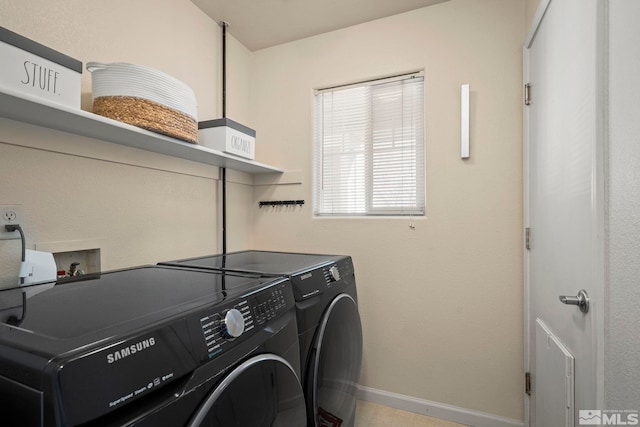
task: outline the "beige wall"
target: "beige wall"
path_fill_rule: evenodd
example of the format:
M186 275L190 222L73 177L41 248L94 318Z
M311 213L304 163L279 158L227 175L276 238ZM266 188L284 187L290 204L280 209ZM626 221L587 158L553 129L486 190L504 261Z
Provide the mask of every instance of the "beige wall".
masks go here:
M251 76L251 52L232 36L233 27L231 25L227 30L227 117L244 125L254 128L254 123L251 118L250 107L252 101L250 80ZM227 251L241 250L250 248L252 243L253 221L253 212L251 208L253 192L253 180L251 175L230 170L227 170ZM222 82L220 78L216 87L221 88ZM223 115L221 110L219 116ZM221 73L216 74L221 77Z
M521 121L521 43L524 37L525 2L510 0L453 0L443 4L289 44L252 53L229 37L228 116L258 130L257 160L302 174L302 184L251 187L251 176L230 172L229 197L229 250L255 248L352 254L356 265L365 342L362 382L365 386L522 420ZM1 119L0 124L0 202L24 205L28 244L77 241L101 243L104 270L219 251L218 169L95 140L63 134ZM427 160L427 218L404 219L312 219L311 180L312 88L405 71L425 69ZM126 61L152 66L183 80L197 92L201 120L219 117L219 27L187 0L160 2L151 0L99 2L95 0L29 1L0 0L1 25L84 61ZM471 160L459 160L459 87L468 82L472 89ZM257 201L266 199L306 199L305 207L286 210L257 209ZM0 263L16 255L16 241L0 242ZM90 76L83 75L83 108L90 109Z
M254 239L255 248L351 254L355 262L364 332L364 363L361 381L364 386L521 420L523 416L522 399L523 352L522 297L521 63L524 32L524 1L502 0L454 0L445 3L253 53L252 118L259 133L258 156L263 162L276 164L288 171L302 171L302 184L255 187L254 201L274 199L305 199L305 207L288 210L255 209ZM425 69L426 118L427 217L416 218L314 219L311 212L312 160L312 89L418 69ZM463 161L459 158L460 84L471 85L471 159Z
M528 31L531 26L538 7L541 0L525 0L525 16L526 30Z
M217 168L103 142L61 133L1 119L0 130L0 204L23 204L28 248L44 244L54 247L81 247L99 245L102 251L102 268L106 270L219 251L219 173ZM183 81L193 88L198 99L200 120L220 118L220 28L188 0L161 2L152 0L128 1L66 0L62 1L34 0L27 2L0 0L0 25L82 61L129 62L146 65L163 71ZM246 207L253 195L246 176L237 173L231 177L229 211L233 233L229 233L229 249L244 249L251 245L251 214ZM242 120L248 117L248 70L249 52L230 36L228 40L230 76L227 90L235 97L228 104L228 116ZM16 283L20 244L16 241L0 241L0 285L6 286ZM91 110L91 74L85 71L82 77L83 109Z

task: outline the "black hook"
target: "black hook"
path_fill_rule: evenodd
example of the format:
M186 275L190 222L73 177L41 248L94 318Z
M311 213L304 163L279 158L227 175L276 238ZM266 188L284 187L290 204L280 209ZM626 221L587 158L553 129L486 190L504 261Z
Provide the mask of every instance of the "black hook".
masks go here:
M288 206L297 205L301 206L305 204L305 200L281 200L279 201L261 201L259 202L259 206L260 208L264 206Z

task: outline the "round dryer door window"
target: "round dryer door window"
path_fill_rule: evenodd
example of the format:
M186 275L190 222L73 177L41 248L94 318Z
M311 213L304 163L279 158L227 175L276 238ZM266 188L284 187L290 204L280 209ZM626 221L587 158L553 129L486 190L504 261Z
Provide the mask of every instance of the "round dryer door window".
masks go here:
M322 319L317 331L311 355L312 359L308 365L307 382L306 386L308 399L308 413L313 419L309 426L322 427L341 427L354 426L357 395L357 389L360 373L362 357L362 329L356 303L352 297L346 294L341 294L332 301Z
M280 356L269 354L252 357L240 365L224 378L205 400L189 424L189 427L305 427L307 422L304 395L298 378L290 364Z

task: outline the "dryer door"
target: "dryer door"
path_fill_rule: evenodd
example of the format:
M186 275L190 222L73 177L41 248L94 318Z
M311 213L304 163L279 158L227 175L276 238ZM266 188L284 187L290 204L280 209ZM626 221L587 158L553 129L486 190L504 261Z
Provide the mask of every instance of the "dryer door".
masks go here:
M331 303L325 312L318 327L311 351L306 380L307 406L308 415L313 418L309 423L309 427L338 427L353 426L355 422L356 396L362 360L362 330L356 302L349 294L340 294Z
M298 378L290 364L282 357L272 354L254 356L243 363L226 376L204 401L188 425L190 427L305 427L307 419L303 392Z

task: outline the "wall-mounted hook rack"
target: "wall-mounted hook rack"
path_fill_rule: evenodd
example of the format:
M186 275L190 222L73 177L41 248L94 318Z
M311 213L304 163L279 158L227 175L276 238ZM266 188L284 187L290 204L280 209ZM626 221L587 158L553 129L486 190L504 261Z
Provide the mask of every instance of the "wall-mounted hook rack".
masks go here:
M303 200L282 200L278 201L261 201L259 202L259 206L260 208L264 206L292 206L296 205L300 206L304 205L305 201Z

